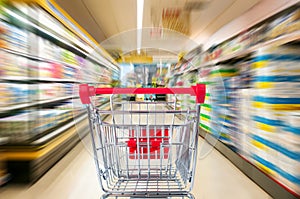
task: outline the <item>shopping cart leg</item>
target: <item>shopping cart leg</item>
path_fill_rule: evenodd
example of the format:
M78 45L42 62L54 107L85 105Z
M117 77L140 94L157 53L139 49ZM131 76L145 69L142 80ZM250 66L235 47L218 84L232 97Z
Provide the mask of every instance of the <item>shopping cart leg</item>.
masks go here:
M103 194L100 199L105 199L109 197L111 195L109 194Z
M192 195L194 194L188 193L187 196L189 199L194 199L196 198Z

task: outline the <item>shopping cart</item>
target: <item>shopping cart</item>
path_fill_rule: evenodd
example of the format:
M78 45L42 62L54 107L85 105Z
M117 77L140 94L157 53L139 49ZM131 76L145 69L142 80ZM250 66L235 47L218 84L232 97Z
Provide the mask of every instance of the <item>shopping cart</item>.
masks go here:
M192 189L195 175L198 139L198 130L200 111L200 103L204 103L205 89L205 85L198 84L189 88L96 88L83 84L80 88L79 92L82 103L87 105L94 156L97 172L101 187L105 193L102 198L110 196L120 198L194 198L190 192ZM112 94L189 94L196 97L196 110L176 110L176 100L172 102L115 102ZM93 97L97 94L111 94L110 100L111 110L107 111L99 109L93 105ZM110 119L102 120L102 115L109 115ZM178 119L178 115L184 116L184 120ZM119 107L114 110L116 103Z

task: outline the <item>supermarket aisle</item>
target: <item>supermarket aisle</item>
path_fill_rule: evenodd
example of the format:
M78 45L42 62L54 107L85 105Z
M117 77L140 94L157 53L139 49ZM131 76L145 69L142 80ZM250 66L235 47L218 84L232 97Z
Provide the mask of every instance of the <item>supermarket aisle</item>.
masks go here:
M79 143L76 147L59 162L37 182L33 185L31 187L11 185L1 188L0 189L0 198L7 199L54 199L99 199L101 192L97 179L93 160L92 158L82 143ZM193 193L196 199L218 199L220 198L225 199L230 198L249 199L253 198L260 199L272 198L250 180L235 167L224 157L217 151L214 150L203 159L198 160L198 164L194 189Z

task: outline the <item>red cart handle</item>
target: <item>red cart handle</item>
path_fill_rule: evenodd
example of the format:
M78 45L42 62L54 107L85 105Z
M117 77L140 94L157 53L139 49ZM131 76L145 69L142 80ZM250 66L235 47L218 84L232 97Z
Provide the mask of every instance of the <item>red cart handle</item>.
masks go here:
M93 86L89 86L86 84L81 84L79 89L79 93L82 104L89 104L91 103L90 98L91 96L95 96L97 94L189 94L192 96L196 96L196 102L199 103L203 103L204 101L206 90L205 84L196 84L196 86L192 86L189 88L94 88Z

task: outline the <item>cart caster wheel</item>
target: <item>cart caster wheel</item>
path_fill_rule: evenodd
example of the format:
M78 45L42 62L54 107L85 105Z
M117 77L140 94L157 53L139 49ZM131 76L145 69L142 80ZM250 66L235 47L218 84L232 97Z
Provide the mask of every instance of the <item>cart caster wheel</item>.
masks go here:
M105 199L109 197L109 194L103 194L100 199Z
M195 199L194 195L193 195L189 193L188 192L187 197L190 199Z

